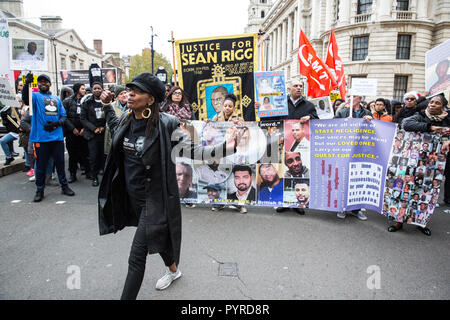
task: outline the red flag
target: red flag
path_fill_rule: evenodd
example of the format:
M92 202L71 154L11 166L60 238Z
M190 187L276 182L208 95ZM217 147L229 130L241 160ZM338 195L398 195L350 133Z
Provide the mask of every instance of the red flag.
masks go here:
M308 96L315 98L321 97L329 95L331 91L337 87L337 84L333 76L323 62L317 55L314 49L301 29L300 35L298 55L300 66L300 73L308 78Z
M337 42L335 36L333 28L331 31L327 54L326 64L331 68L335 70L338 85L340 92L342 98L345 99L347 90L346 89L346 82L342 59L338 56L338 49Z

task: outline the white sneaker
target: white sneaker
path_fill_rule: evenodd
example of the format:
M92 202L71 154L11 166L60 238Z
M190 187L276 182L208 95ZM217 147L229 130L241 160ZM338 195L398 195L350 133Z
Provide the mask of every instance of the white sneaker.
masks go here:
M36 179L34 175L30 177L29 180L30 182L34 182Z
M367 219L367 217L360 209L356 214L352 212L352 214L358 218L358 219L362 221L366 221Z
M156 285L156 289L159 290L163 290L169 287L173 281L181 277L182 275L181 270L180 272L179 267L176 272L172 273L170 270L167 270L165 275L157 281Z
M246 208L243 206L240 208L240 213L242 214L246 214L248 212Z
M346 217L346 213L344 212L338 212L337 215L337 217L341 219L345 219Z

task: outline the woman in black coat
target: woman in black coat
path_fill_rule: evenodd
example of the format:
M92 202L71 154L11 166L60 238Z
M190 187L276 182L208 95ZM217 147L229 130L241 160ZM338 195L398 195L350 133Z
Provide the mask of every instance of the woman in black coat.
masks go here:
M179 156L180 151L184 152L183 156L202 160L225 156L225 153L234 153L238 137L236 129L231 129L226 141L218 146L202 147L191 143L187 132L181 129L179 119L160 112L160 103L164 100L165 90L164 84L156 77L149 73L143 73L127 84L129 91L128 107L131 111L118 119L110 105L112 98L110 93L104 92L101 97L108 125L112 134L112 142L99 192L99 226L101 235L117 232L127 226L138 226L130 252L128 273L121 299L136 299L143 279L147 254L160 254L169 270L157 283L156 288L162 290L168 287L173 281L182 275L178 267L180 257L181 239L181 210L174 158Z
M412 132L429 133L441 134L447 137L450 133L450 115L445 111L447 106L448 102L443 95L438 95L433 97L425 110L418 112L414 115L403 120L402 125L404 130ZM396 232L402 228L403 223L397 222L388 228L388 232ZM418 227L425 235L430 236L432 231L428 228Z

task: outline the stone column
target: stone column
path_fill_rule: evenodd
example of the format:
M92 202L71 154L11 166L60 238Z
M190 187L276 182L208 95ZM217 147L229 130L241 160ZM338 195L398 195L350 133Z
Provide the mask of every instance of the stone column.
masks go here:
M272 46L272 52L271 67L274 67L276 65L276 61L277 45L276 30L272 31L272 42L271 40Z
M282 52L281 56L281 60L283 63L286 59L287 45L287 33L286 20L284 20L281 25L282 34L282 38L281 48Z
M281 38L282 33L281 30L282 26L280 24L277 28L277 65L281 64L282 58L282 47L281 49L282 43L282 36Z
M317 39L319 36L320 23L321 11L320 13L321 1L319 0L315 0L317 1L311 1L311 16L310 37L310 42L311 40L312 39Z
M292 33L293 29L293 21L292 16L290 13L288 17L287 24L288 28L287 29L287 54L289 58L290 56L292 51L293 43Z
M428 13L428 1L426 0L417 0L417 5L416 9L417 15L417 19L425 20L429 20Z
M338 25L341 26L347 25L350 24L350 14L351 4L351 0L340 0L339 9L339 16Z
M381 20L381 21L385 20L389 20L392 19L391 14L392 14L392 10L393 0L378 0L379 4L377 10L373 10L377 8L372 8L372 12L378 12L378 19L376 20Z
M334 11L333 7L334 1L326 1L326 5L325 24L325 31L327 31L331 29L331 26L334 21Z

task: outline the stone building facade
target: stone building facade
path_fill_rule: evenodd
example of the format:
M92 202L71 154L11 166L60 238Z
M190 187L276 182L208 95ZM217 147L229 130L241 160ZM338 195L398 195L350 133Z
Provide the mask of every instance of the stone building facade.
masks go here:
M297 53L300 28L303 30L321 58L326 60L326 52L330 35L330 30L334 29L339 49L339 54L343 61L348 85L353 77L378 78L378 89L377 96L400 99L405 92L412 90L423 92L425 88L425 55L427 51L449 39L450 29L450 0L279 0L271 7L262 24L264 65L266 70L285 70L287 78L300 76ZM258 0L250 0L251 5L257 5ZM249 26L254 21L249 16Z

